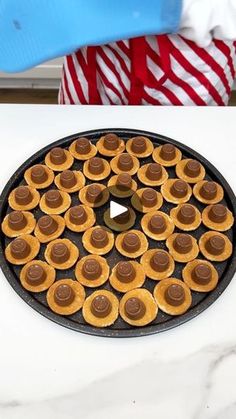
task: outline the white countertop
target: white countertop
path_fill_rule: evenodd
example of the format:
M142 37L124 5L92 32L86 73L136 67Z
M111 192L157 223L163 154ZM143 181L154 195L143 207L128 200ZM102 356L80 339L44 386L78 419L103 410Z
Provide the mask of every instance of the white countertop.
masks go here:
M189 322L170 331L148 337L129 339L110 339L93 337L74 332L57 325L38 314L19 298L10 286L2 273L0 275L0 419L132 419L232 419L236 418L236 285L235 278L220 298L202 314ZM236 178L235 174L236 156L235 128L236 108L214 108L100 107L0 105L0 131L1 151L0 155L1 179L1 189L15 170L27 158L45 145L64 136L84 130L105 127L124 127L150 130L175 138L200 152L218 168L236 192Z

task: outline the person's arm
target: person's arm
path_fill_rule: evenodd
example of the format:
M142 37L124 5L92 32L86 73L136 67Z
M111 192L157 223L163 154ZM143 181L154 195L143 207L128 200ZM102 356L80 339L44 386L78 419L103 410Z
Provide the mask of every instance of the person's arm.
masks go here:
M71 53L82 46L100 44L143 35L177 32L181 16L182 0L50 0L0 0L0 70L8 72L22 71L39 63L53 58Z
M184 37L195 42L199 47L205 47L209 45L213 38L223 40L236 40L236 0L184 0L180 28L179 33Z

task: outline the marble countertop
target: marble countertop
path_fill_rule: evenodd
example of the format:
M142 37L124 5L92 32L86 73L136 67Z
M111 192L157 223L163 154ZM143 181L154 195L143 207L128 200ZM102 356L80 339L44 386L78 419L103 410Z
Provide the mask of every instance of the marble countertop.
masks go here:
M7 419L127 419L145 419L236 419L236 283L235 278L220 298L202 314L178 328L153 336L129 339L110 339L88 336L68 330L51 322L30 308L12 289L2 273L0 275L0 419ZM1 146L0 161L1 173L0 184L1 190L11 175L24 160L48 143L67 135L89 129L112 127L124 127L150 130L175 138L200 152L216 166L236 192L236 178L235 174L236 156L235 128L236 108L206 108L100 107L0 105L0 136Z

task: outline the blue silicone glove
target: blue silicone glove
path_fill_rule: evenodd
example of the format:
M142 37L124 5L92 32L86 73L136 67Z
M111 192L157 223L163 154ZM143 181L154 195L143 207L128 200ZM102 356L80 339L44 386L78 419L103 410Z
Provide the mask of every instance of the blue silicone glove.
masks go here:
M150 0L146 1L140 0L0 0L0 70L7 72L15 72L25 70L49 59L68 54L83 46L88 45L104 44L112 41L144 35L177 32L181 14L182 0Z

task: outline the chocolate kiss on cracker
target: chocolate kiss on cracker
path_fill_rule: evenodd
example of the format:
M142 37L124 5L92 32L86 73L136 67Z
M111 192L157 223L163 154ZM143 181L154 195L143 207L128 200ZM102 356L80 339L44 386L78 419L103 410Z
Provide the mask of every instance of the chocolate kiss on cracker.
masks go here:
M230 229L234 223L234 218L232 212L225 206L221 204L213 204L215 205L210 205L205 208L202 213L202 216L203 224L210 229L217 231L226 231Z
M205 204L216 204L220 202L223 199L224 195L224 191L222 187L219 183L210 181L207 181L203 180L194 185L193 192L194 195L197 200Z
M149 164L142 165L138 171L137 175L140 182L141 182L145 185L150 186L159 186L163 184L168 178L168 173L165 168L158 163L147 163Z
M197 240L189 234L175 233L174 233L167 238L166 245L171 255L174 259L175 261L185 263L183 262L188 262L194 259L198 256L199 250L198 243L197 245Z
M121 316L125 322L131 325L136 326L144 326L152 322L156 317L158 312L158 308L156 303L152 295L148 290L138 288L133 290L129 291L121 298L120 303L119 311Z
M190 307L192 302L192 298L190 290L188 286L182 281L178 279L174 278L167 278L169 279L164 279L157 284L154 290L154 297L157 303L159 308L164 312L171 315L179 315L185 313Z
M181 179L189 183L196 183L204 179L206 174L205 169L202 164L198 161L193 159L184 159L177 163L176 168L176 175Z
M175 166L181 159L182 158L182 154L180 150L172 144L167 143L165 144L160 146L154 149L152 156L155 162L167 167Z
M64 216L66 225L69 230L76 232L83 232L94 225L96 220L95 214L93 209L85 205L79 205L69 208L69 209Z
M112 170L115 174L126 173L127 173L132 176L137 173L138 169L139 169L140 165L138 158L127 153L122 153L117 155L111 160L110 165Z
M174 260L171 255L167 252L161 249L150 249L144 253L141 258L141 265L143 266L146 276L154 280L161 280L167 278L173 274L175 268L175 264Z
M142 216L141 225L142 229L147 236L155 240L165 240L173 233L175 226L173 221L168 215L161 211L154 211L146 213L143 217Z
M66 192L71 193L79 191L81 188L85 186L85 178L82 172L78 171L66 170L58 174L55 178L55 183L58 189Z
M11 264L16 265L23 265L27 263L36 257L39 252L40 248L40 244L37 238L33 236L28 234L24 234L19 237L15 238L14 240L9 243L5 250L5 254L6 258Z
M47 302L52 311L58 314L65 315L70 315L80 310L81 309L85 299L85 291L83 286L76 281L69 279L60 279L53 284L49 289L47 293Z
M110 194L109 187L108 189L105 185L98 183L93 183L83 187L79 192L79 201L86 206L93 208L97 208L103 206L109 199Z
M147 187L148 188L142 188L137 190L133 195L131 199L132 206L137 210L141 212L146 213L156 210L157 210L162 207L163 202L163 198L160 192L157 192L155 189Z
M34 209L38 205L40 200L40 196L39 192L35 189L29 186L25 186L21 185L23 186L19 186L10 192L10 194L8 198L9 205L13 210L20 211L28 211Z
M184 231L191 231L195 230L200 226L201 222L201 214L199 210L194 206L190 204L181 204L176 207L171 209L170 213L170 217L171 217L175 225L180 229Z
M90 288L94 288L102 285L108 280L110 268L105 258L98 255L89 255L82 258L77 264L75 270L75 274L76 278L81 284Z
M148 242L146 236L141 231L133 229L134 230L130 230L127 232L123 232L117 235L115 243L116 247L120 254L127 257L132 258L136 258L142 255L148 248Z
M108 161L102 158L98 157L94 157L84 162L83 168L83 172L86 178L95 181L103 180L109 176L111 171L110 166Z
M47 243L60 237L64 231L65 227L65 222L64 218L58 215L54 215L53 214L49 215L45 215L39 218L34 233L35 235L41 243Z
M55 147L50 150L50 152L46 155L45 159L45 163L48 168L55 171L62 171L70 169L70 168L73 164L74 160L74 158L71 153L67 150L60 147Z
M31 212L25 211L13 211L6 215L4 219L1 227L4 234L8 237L12 238L17 237L23 234L31 234L35 227L36 221L33 214Z
M145 273L143 268L141 264L136 261L131 260L129 261L122 261L118 262L112 270L109 280L113 288L120 292L125 293L129 291L140 287L144 284L145 278Z
M54 268L43 261L39 260L33 260L24 265L20 274L20 280L23 287L29 291L34 292L41 292L47 290L54 282L56 277L56 273Z
M125 149L125 145L124 141L115 134L111 133L109 133L103 136L97 141L96 146L100 154L104 156L111 157L123 152Z
M57 239L50 242L47 246L45 252L45 258L48 263L55 268L61 270L65 270L70 268L76 263L79 256L79 250L77 246L68 239Z
M207 259L211 261L221 262L227 260L231 256L233 249L232 243L227 236L219 232L215 231L208 231L201 236L199 240L199 247L201 252L205 257Z
M168 179L161 187L161 192L165 200L170 203L179 204L188 202L192 194L192 190L189 184L183 180L175 178L176 179Z
M36 189L43 189L49 187L52 183L54 179L54 174L52 170L50 169L45 165L38 164L31 167L25 171L24 178L28 185Z
M120 173L119 175L115 175L110 178L107 184L109 190L112 195L118 198L125 198L129 197L133 195L137 189L137 182L133 179L129 173Z
M119 232L128 230L134 226L136 218L136 215L133 209L127 206L127 210L121 214L115 217L111 218L110 212L110 208L107 209L104 213L104 221L107 226L108 227L112 230Z
M73 141L69 148L70 153L72 154L75 159L84 161L89 159L93 157L97 154L97 150L96 146L89 141L90 140L84 137L82 137L75 140Z
M118 310L119 306L119 302L116 296L111 292L104 289L102 290L98 290L93 293L88 297L86 299L84 303L82 312L84 318L86 322L93 326L98 327L105 327L109 326L114 323L117 318L119 313Z
M113 247L114 243L114 236L112 232L108 229L104 227L98 226L94 226L96 227L92 227L85 231L82 238L82 242L84 247L89 253L99 255L104 255L110 251Z
M205 260L196 259L186 264L182 272L183 280L191 290L199 292L209 292L213 290L217 285L219 277L218 273L213 264Z
M128 153L139 158L142 158L147 157L151 155L154 149L152 141L147 138L147 137L142 136L138 136L128 140L126 143L126 149Z
M41 211L45 213L50 215L53 214L61 214L65 212L70 206L71 202L71 198L69 194L67 192L56 190L58 189L51 189L46 192L46 193L42 195L39 206L40 206Z

